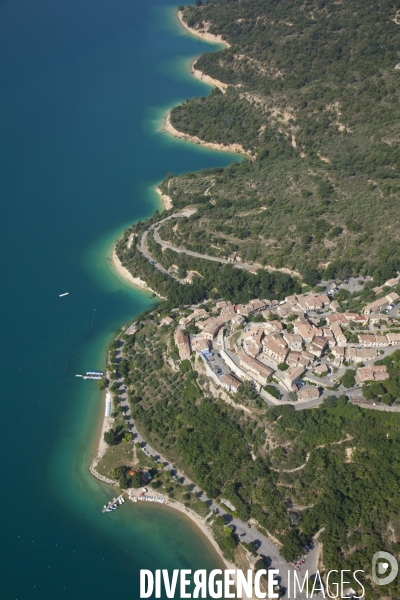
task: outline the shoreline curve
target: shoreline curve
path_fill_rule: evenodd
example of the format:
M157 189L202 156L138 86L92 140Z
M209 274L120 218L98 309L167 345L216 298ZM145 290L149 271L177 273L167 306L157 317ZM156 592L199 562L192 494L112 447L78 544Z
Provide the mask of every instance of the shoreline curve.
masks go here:
M221 36L217 36L206 32L202 32L188 26L183 19L183 12L178 10L177 17L180 24L191 34L205 41L213 43L223 44L227 48L231 47L229 43L223 40ZM193 60L190 68L191 72L199 81L220 89L222 93L225 93L229 85L204 73L199 69L195 67L198 58Z
M190 70L196 79L211 86L216 87L221 90L222 93L225 93L227 88L228 88L228 84L225 83L213 78L210 76L205 74L200 70L195 68L196 63L198 59L196 58L191 64Z
M214 150L237 154L245 155L252 159L253 159L252 155L248 152L239 144L234 144L226 145L214 142L206 142L200 139L199 137L190 135L179 131L171 124L171 111L168 111L164 119L164 123L161 129L176 138L184 140L201 146L210 148Z
M147 292L152 293L159 297L161 299L165 299L157 293L157 292L150 288L146 282L138 277L134 277L127 268L123 266L121 262L116 253L115 246L111 256L111 262L113 266L117 273L131 285L140 289Z
M173 204L172 200L170 196L162 192L159 186L158 185L155 189L155 190L158 195L161 202L164 210L169 210L173 208Z
M203 533L227 568L234 571L233 579L236 583L238 567L226 559L211 532L201 518L196 513L188 510L181 502L175 501L166 505L186 516ZM184 139L193 143L224 152L247 155L252 158L250 154L244 150L242 146L238 144L227 145L205 142L194 136L190 136L175 129L170 122L170 111L168 111L164 123L163 130L177 138ZM131 285L162 298L158 293L151 289L145 281L132 275L127 268L123 266L116 253L115 244L111 257L111 263L118 274ZM104 416L103 424L100 435L97 454L90 465L89 470L92 476L111 486L117 483L102 477L97 471L96 467L104 449L103 435L109 424ZM178 19L182 26L191 34L209 42L222 44L229 49L230 45L219 36L205 32L200 32L189 27L182 19L182 13L178 10ZM191 65L191 73L198 79L210 85L218 87L223 93L229 85L203 74L199 69L195 69L196 58ZM165 210L172 208L172 201L170 197L162 192L158 186L155 189Z
M226 48L230 48L231 46L227 41L223 40L222 36L218 35L212 34L207 31L202 32L187 25L187 24L183 19L183 11L177 11L177 17L182 26L190 33L193 35L211 43L216 43L224 45Z

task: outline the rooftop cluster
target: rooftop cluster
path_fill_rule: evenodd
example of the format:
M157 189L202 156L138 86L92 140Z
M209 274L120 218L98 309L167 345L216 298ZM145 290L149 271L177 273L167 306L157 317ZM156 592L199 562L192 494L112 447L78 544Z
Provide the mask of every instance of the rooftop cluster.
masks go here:
M208 311L203 307L198 307L181 317L175 330L174 337L181 361L189 358L195 352L203 364L208 377L234 395L245 381L249 382L255 391L269 403L319 400L342 387L359 402L361 393L360 385L366 382L383 381L389 377L385 364L377 367L373 364L379 356L390 352L392 346L400 346L400 330L396 328L396 318L385 314L384 309L395 306L400 296L394 291L387 293L364 307L360 314L355 312L340 312L338 302L328 293L309 293L287 296L284 301L255 299L244 305L222 300L207 305ZM399 277L388 284L397 285ZM376 289L377 294L382 293L382 289Z

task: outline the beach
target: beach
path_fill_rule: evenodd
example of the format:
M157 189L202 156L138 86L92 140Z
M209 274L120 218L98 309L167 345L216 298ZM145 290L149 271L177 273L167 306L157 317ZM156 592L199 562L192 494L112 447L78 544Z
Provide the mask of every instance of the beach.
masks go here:
M226 46L226 48L230 48L230 44L224 40L222 38L220 35L215 35L208 32L209 23L204 23L204 30L202 31L189 27L183 20L183 11L178 11L177 15L179 20L181 24L187 31L196 36L204 40L209 42L222 44Z
M168 195L163 193L159 187L156 187L155 190L156 192L159 196L164 208L164 210L169 210L173 208L173 206L172 199Z
M163 497L165 503L158 505L166 507L166 510L171 509L179 512L192 521L207 538L223 562L226 569L231 569L237 571L237 567L223 556L222 552L213 536L212 532L205 522L203 518L199 516L196 512L186 507L182 503L175 500L171 500L167 495L159 491L155 491L149 490L149 495ZM107 484L117 486L115 482L99 474L96 469L97 465L101 459L107 447L104 437L104 432L110 429L113 422L113 418L104 416L98 444L97 453L90 466L89 469L93 476ZM137 497L143 492L142 488L137 489L131 489L123 490L129 498L133 497ZM236 582L236 574L232 577Z
M188 509L182 504L174 500L172 503L164 504L167 509L171 508L178 511L190 519L201 531L205 535L216 551L220 558L224 562L225 569L234 571L235 572L232 576L236 588L237 590L237 571L239 570L237 566L226 559L223 555L221 550L213 536L211 531L200 517L193 511ZM243 590L243 596L244 600L256 600L256 596L247 596Z
M196 58L191 65L191 73L199 80L205 83L218 88L224 93L229 85L225 83L213 78L208 75L204 74L201 70L195 68L197 60Z
M129 272L127 268L123 266L116 253L115 247L114 249L111 258L113 266L120 276L124 278L128 282L134 286L139 288L145 291L152 293L156 295L160 298L162 298L157 292L150 288L146 282L138 277L135 277Z
M175 500L171 500L166 494L159 491L153 491L149 489L148 495L153 496L161 497L164 499L164 503L159 505L169 509L173 509L183 514L193 522L202 532L208 539L223 561L227 569L236 569L237 567L231 562L224 558L220 549L209 528L202 517L192 510L185 507L183 503ZM137 489L133 489L125 490L129 498L130 497L137 497L141 495L143 490L141 488Z

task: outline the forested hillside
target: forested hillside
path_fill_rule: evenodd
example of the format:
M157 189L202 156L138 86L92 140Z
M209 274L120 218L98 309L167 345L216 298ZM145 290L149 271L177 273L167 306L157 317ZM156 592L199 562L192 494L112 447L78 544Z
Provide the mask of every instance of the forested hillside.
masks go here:
M208 497L229 499L244 522L252 518L261 532L269 532L283 543L281 553L288 560L296 558L313 535L324 528L320 538L323 545L323 562L325 569L363 569L369 575L372 555L379 550L386 550L398 556L400 528L399 512L400 442L399 414L362 409L346 400L346 396L326 398L320 408L298 411L287 405L272 408L258 404L246 386L230 403L210 398L204 392L207 385L200 357L197 361L182 361L178 371L171 369L171 360L177 360L178 354L173 342L174 327L159 326L163 316L172 314L168 310L160 308L137 321L137 334L124 336L123 361L113 365L124 378L135 422L146 439L173 463L177 465L207 493ZM366 599L399 598L399 580L375 592L367 578L363 578L367 588ZM400 350L387 357L398 386L400 376Z
M334 262L339 272L361 271L378 274L383 269L394 273L400 266L400 181L399 177L400 139L400 13L392 1L350 0L343 2L308 0L300 3L289 0L209 0L184 8L183 18L191 28L222 35L230 44L228 49L204 54L196 61L196 68L229 85L225 94L216 89L208 97L190 99L172 110L171 121L176 129L210 142L240 143L254 158L228 168L169 178L162 187L177 206L195 203L200 205L197 216L188 223L181 222L175 232L177 240L193 247L208 244L216 254L238 252L242 260L303 271L308 267L320 268Z

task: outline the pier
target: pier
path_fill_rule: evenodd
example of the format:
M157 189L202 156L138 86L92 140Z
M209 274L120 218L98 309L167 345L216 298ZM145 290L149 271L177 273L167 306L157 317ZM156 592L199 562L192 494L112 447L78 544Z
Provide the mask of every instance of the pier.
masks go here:
M119 505L125 501L124 498L124 493L122 493L111 501L105 506L104 507L102 511L103 513L107 512L107 510L112 508L115 505L119 506ZM120 501L121 499L121 503Z

